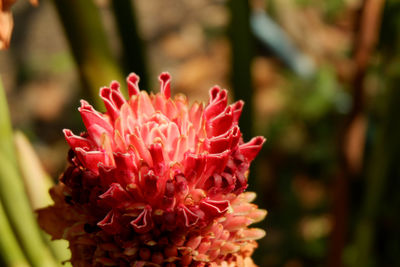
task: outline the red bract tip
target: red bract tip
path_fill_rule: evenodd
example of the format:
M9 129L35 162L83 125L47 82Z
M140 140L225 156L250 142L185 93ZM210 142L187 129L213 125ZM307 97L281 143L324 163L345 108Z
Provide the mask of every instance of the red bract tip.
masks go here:
M140 91L138 84L140 79L139 78L135 73L131 73L127 78L128 90L129 96L131 97L135 95L138 95Z
M171 77L169 73L168 72L164 72L159 76L159 80L161 84L160 90L161 94L163 94L167 99L170 98L170 93L171 95L170 88L170 81Z

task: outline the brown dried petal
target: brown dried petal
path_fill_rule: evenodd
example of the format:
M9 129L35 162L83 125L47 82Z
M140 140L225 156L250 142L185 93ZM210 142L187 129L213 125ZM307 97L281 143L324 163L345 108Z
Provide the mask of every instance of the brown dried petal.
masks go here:
M0 9L0 50L7 49L9 46L10 40L13 27L13 20L12 15L10 11L3 11L3 9Z

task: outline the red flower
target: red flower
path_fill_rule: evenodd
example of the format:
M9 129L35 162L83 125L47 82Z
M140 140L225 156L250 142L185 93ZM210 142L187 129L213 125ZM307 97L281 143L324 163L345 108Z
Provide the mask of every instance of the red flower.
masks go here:
M264 230L247 227L252 223L262 220L267 213L250 202L255 198L255 193L243 193L247 186L247 176L250 163L258 153L265 140L262 136L254 138L247 143L243 142L238 123L243 105L242 101L227 105L227 91L214 86L210 91L210 100L207 106L195 102L190 108L185 97L181 94L170 99L170 75L164 72L160 75L161 93L149 95L138 88L139 77L132 73L127 79L130 97L128 101L122 96L117 81L101 89L100 95L108 112L101 114L85 101L81 101L80 112L87 131L77 136L69 130L64 130L65 137L71 148L69 156L70 165L60 179L60 183L51 190L55 205L39 211L39 220L43 228L55 238L63 238L69 240L72 253L71 262L76 266L254 266L250 257L256 245L255 240L264 236Z

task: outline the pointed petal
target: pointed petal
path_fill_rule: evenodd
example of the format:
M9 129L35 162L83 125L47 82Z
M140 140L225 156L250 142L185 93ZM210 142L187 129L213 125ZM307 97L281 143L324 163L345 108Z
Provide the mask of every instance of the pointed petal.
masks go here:
M230 205L228 200L222 200L218 201L216 200L206 199L200 202L200 208L207 214L214 216L220 215L224 213L229 210Z
M161 144L159 143L155 143L150 145L149 151L151 155L153 163L153 167L155 171L156 174L158 175L163 173L165 169L165 163L163 155L163 149Z
M153 164L151 155L148 149L143 141L143 139L136 134L135 133L131 135L130 134L129 138L131 145L132 146L133 146L138 153L138 156L146 162L151 166Z
M185 167L184 171L184 175L189 182L197 182L196 178L200 178L203 172L205 165L206 161L204 155L200 154L198 154L186 153L185 157L185 161L184 165Z
M66 140L71 148L74 149L78 147L79 147L83 149L88 150L93 147L93 143L88 139L83 137L74 135L71 130L65 129L64 128L63 132Z
M256 157L256 156L261 149L264 142L266 141L264 137L258 136L259 137L255 137L248 142L239 146L239 149L241 153L245 156L249 163L250 162Z
M181 205L179 209L180 213L182 214L184 219L184 223L186 227L190 227L196 224L199 220L199 219L198 215L193 212L188 208L185 205Z
M231 105L232 108L233 118L234 123L238 124L239 123L239 119L241 115L244 104L245 103L241 100L239 100Z
M138 107L137 114L141 114L139 116L139 118L145 117L143 116L150 117L155 112L154 108L149 96L146 91L141 91L138 97L137 102Z
M197 247L200 245L202 238L202 236L198 235L200 236L195 236L191 238L186 242L185 246L188 247L189 247L194 250L198 248Z
M128 85L128 93L130 97L134 96L139 94L140 90L138 85L140 78L134 73L130 73L126 80Z
M225 90L221 90L221 88L217 86L214 86L210 91L210 98L209 103L205 109L204 112L205 118L208 120L212 118L217 116L219 114L224 111L227 105L227 91Z
M167 72L163 72L159 77L160 85L161 83L160 90L161 94L163 94L167 99L170 98L171 93L170 90L170 81L171 77L169 73Z
M93 172L97 175L99 174L98 168L100 162L101 163L108 166L106 153L98 151L86 151L81 148L77 148L76 150L76 154L78 159L83 165L85 167Z
M239 241L243 241L256 240L263 238L266 234L266 233L263 229L255 228L252 228L248 229L242 229L242 230L238 232L238 236L237 240Z
M246 217L242 216L238 216L236 217L230 217L224 224L224 228L232 232L246 227L252 223L253 221L250 219Z
M118 219L119 215L116 211L112 210L104 217L105 218L96 224L105 231L110 234L114 234L119 232L121 230L121 226Z
M116 183L112 183L107 191L99 196L99 198L103 200L103 202L111 206L117 206L123 203L132 199L128 193L124 190L120 184Z
M79 108L78 109L82 117L84 124L87 129L91 126L93 125L97 125L104 129L107 132L111 134L113 130L112 126L110 125L108 121L106 121L103 115L95 110L92 106L85 101L81 99L81 107Z
M130 223L133 227L137 233L145 233L152 229L151 213L151 207L146 207L138 217Z
M206 121L206 126L207 136L210 137L214 136L218 136L225 133L232 127L233 119L232 109L229 105L225 110L225 111L221 113L217 116L210 119Z

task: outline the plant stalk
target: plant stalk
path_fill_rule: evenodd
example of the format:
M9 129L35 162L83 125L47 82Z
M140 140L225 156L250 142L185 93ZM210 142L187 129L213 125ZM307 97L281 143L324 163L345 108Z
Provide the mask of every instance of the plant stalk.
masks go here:
M53 2L59 16L62 25L65 31L67 39L71 48L73 56L78 67L80 77L84 87L92 97L92 99L99 109L104 110L104 105L98 96L100 87L108 86L112 80L123 81L122 73L110 49L98 9L92 0L54 0ZM126 91L123 86L122 91Z
M148 73L146 63L146 52L139 34L138 24L136 14L135 6L133 5L131 0L112 0L111 2L114 13L115 22L121 39L122 51L122 61L124 68L124 74L127 75L131 72L134 72L140 76L140 82L141 86L144 90L149 91L149 86Z
M41 238L41 234L32 211L29 204L21 177L18 171L13 144L12 128L10 123L7 103L5 94L0 80L0 130L1 134L0 159L0 200L4 208L6 214L16 235L27 258L30 262L32 266L43 267L57 266L56 261L52 258L51 254Z
M9 223L5 212L2 205L0 200L0 254L6 265L10 267L28 267L29 265L20 247L16 238L13 233L12 229Z

